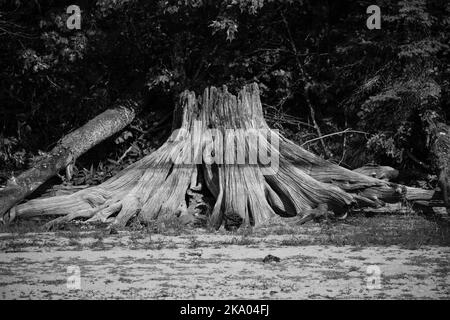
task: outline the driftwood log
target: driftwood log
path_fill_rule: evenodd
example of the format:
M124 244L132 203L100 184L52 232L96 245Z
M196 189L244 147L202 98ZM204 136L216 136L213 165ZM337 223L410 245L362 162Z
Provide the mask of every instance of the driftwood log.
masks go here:
M144 222L174 218L190 221L198 218L187 219L189 202L193 194L209 194L214 202L207 218L214 227L218 228L222 225L261 225L273 215L304 218L315 210L328 210L338 217L355 207L382 207L386 202L395 203L403 200L427 202L438 199L434 191L407 187L371 177L344 168L329 162L307 151L268 127L263 115L258 86L253 84L245 87L235 96L225 88L208 87L200 97L189 91L184 92L174 113L173 131L170 137L159 149L128 167L102 184L67 195L35 199L16 206L16 215L20 217L55 215L60 217L52 221L48 226L67 222L76 218L84 218L87 222L102 221L123 227L133 216Z
M33 167L16 177L10 178L5 188L0 189L0 218L12 207L29 195L50 178L56 175L63 169L67 169L70 176L70 167L78 157L99 143L121 130L126 126L131 123L135 116L135 109L138 103L130 99L118 101L114 107L105 111L81 127L65 136L57 144L45 157L36 163Z

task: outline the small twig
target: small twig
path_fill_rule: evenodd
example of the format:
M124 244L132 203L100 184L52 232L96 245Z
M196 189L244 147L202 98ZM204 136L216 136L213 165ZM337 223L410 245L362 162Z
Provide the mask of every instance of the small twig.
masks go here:
M301 145L302 147L307 144L312 142L326 138L332 136L347 133L356 133L363 134L367 135L368 133L366 132L354 130L348 128L344 130L339 132L336 132L328 134L312 139L305 142Z
M342 163L345 157L346 151L347 140L347 136L345 134L343 137L342 155L340 160L338 164L339 166ZM348 124L347 113L346 112L344 113L345 117L345 125L347 128Z
M132 149L134 145L131 145L118 160L117 163L120 163Z
M299 120L296 117L288 115L282 114L277 114L273 112L267 112L266 117L266 119L274 121L278 121L284 123L294 125L300 125L305 126L310 128L314 128L313 126L303 121Z
M346 137L348 136L344 135L343 139L342 154L340 161L339 160L338 165L342 165L341 164L343 161L345 157L346 151L346 147L347 141Z
M130 129L138 131L140 133L144 134L147 132L143 130L136 126L130 125L129 129L130 127Z

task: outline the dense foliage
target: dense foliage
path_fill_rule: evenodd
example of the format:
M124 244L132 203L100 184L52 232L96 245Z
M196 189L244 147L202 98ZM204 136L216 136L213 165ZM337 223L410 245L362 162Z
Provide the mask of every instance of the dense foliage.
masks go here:
M95 183L157 147L168 130L150 130L159 119L172 110L178 94L185 89L200 90L209 85L227 85L233 90L245 83L256 81L262 90L265 112L270 124L300 143L316 138L319 130L324 135L349 129L346 133L334 135L304 145L312 150L348 167L356 167L372 161L404 168L417 167L417 159L427 162L426 128L429 115L449 119L449 46L450 4L444 0L377 1L247 0L97 0L59 1L53 0L0 0L0 175L7 177L14 171L27 167L64 135L107 108L136 81L143 83L152 100L130 129L92 151L78 162L77 183ZM380 30L369 30L366 26L366 7L374 3L381 7L382 21ZM66 8L72 4L78 4L82 11L81 30L68 30Z

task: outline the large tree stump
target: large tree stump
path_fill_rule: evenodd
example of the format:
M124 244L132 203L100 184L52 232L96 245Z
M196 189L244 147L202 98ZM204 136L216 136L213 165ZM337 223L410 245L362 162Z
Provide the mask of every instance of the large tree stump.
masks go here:
M174 113L173 132L167 141L156 151L133 164L102 184L68 195L32 200L17 206L16 213L18 217L29 217L39 215L61 215L53 223L66 222L79 217L92 221L105 221L122 227L130 218L136 215L143 222L186 216L189 199L193 192L213 195L215 203L208 218L217 229L223 224L260 225L276 214L285 217L304 216L319 208L325 208L340 216L352 207L380 207L386 202L396 202L406 200L426 202L436 198L434 191L406 187L370 177L335 165L307 151L268 127L263 115L258 86L253 84L244 87L237 96L230 93L226 87L219 89L212 87L206 89L201 97L187 91L181 95L180 102Z

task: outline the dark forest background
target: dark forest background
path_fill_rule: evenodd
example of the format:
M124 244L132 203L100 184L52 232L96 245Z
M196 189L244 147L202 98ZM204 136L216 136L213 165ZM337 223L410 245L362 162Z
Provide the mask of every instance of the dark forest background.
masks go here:
M209 85L227 85L232 91L247 83L256 81L260 85L266 118L270 125L300 144L318 137L313 117L322 135L351 130L307 143L304 147L345 167L355 168L371 162L400 168L402 181L414 179L421 187L434 187L435 173L419 163L428 163L427 139L429 119L438 117L449 123L449 49L450 4L447 0L373 1L211 0L156 1L133 0L59 1L45 0L0 0L0 184L13 174L30 166L54 146L60 138L108 108L135 83L142 83L150 100L131 126L78 159L73 184L95 184L112 175L128 164L156 149L170 133L170 117L178 96L185 88L199 92ZM80 5L82 12L81 30L69 30L66 25L67 17L66 8L73 4ZM381 30L368 30L366 8L372 4L381 6Z

